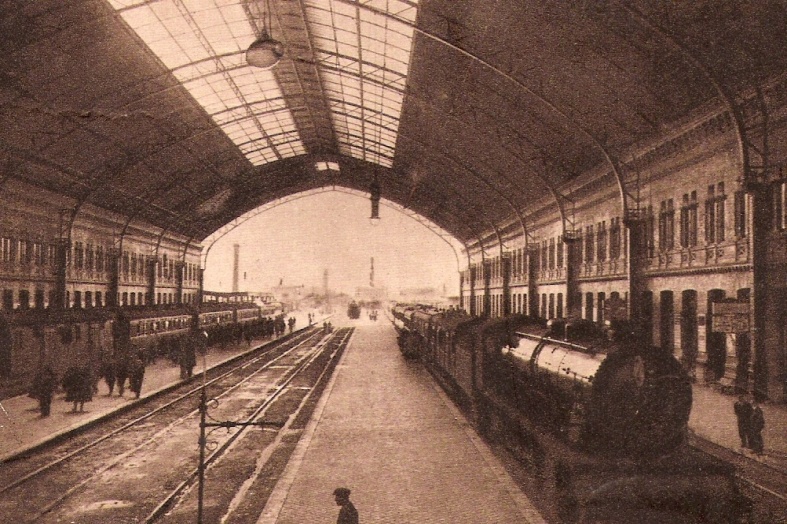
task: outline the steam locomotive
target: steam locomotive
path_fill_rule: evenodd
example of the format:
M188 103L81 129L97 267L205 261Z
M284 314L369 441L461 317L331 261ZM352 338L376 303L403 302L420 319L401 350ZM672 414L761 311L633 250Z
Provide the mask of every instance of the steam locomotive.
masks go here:
M360 314L361 312L359 304L355 301L351 301L348 305L347 314L348 318L352 319L356 319L360 318Z
M420 358L483 436L505 445L518 459L532 466L545 497L543 511L559 522L689 522L744 523L751 506L738 490L733 467L691 449L686 445L687 425L692 402L690 380L674 356L642 343L631 326L621 322L605 333L593 322L560 320L545 321L519 315L496 319L472 317L460 310L438 311L431 308L397 305L392 310L401 350L407 356Z

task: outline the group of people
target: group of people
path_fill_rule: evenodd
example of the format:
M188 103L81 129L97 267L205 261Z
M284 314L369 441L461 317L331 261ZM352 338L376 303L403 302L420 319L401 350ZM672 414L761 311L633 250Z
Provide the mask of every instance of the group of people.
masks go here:
M126 380L129 380L129 389L135 394L136 398L140 397L145 368L145 359L144 352L140 350L130 356L119 355L115 358L106 360L101 367L100 375L103 377L108 388L108 395L112 395L116 384L119 397L124 394Z
M763 412L757 401L752 404L744 395L740 395L734 406L734 411L736 416L739 435L741 442L741 446L745 449L749 449L759 455L763 453L764 447L762 432L765 426L765 421Z
M129 389L135 394L136 398L140 397L145 370L145 356L141 350L135 352L128 356L121 355L102 361L97 374L90 366L82 365L73 365L67 368L63 375L60 385L65 393L65 401L73 403L72 412L84 412L84 403L92 401L93 395L97 394L99 380L103 377L111 397L116 385L120 397L124 394L126 379L129 383ZM38 400L41 417L46 417L50 415L53 396L58 387L57 375L50 365L43 365L34 378L28 395Z

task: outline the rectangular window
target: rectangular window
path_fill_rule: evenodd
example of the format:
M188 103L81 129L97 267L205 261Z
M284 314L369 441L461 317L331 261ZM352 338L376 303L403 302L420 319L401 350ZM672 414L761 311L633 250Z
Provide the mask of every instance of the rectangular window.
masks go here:
M683 195L683 203L680 210L680 236L679 238L680 246L685 248L689 246L689 193Z
M23 289L19 291L19 299L20 303L19 305L20 309L24 309L25 310L30 308L30 294L29 290Z
M746 196L744 191L739 190L734 193L734 225L736 238L746 238ZM784 190L784 184L782 184L782 190Z
M564 244L562 235L560 235L557 240L556 251L557 259L556 263L558 268L564 267Z
M666 247L669 251L674 248L675 214L674 202L673 199L667 199L666 224Z
M55 265L57 260L57 245L53 244L49 244L47 247L47 255L43 265Z
M77 269L82 269L84 266L84 248L82 242L75 242L74 250L73 255L74 264Z
M726 215L725 211L726 195L723 181L717 184L717 192L715 204L715 216L716 218L714 226L716 231L716 242L724 242L726 237L725 233L726 223L725 215Z
M692 190L690 197L689 208L689 218L688 245L692 247L698 245L698 207L697 192Z
M645 228L646 242L648 257L651 258L655 256L655 233L656 223L653 208L651 205L646 208L646 223Z
M122 255L122 272L124 276L128 276L130 267L130 257L128 251L124 251Z
M549 268L556 268L556 263L555 240L553 237L549 242L549 254L548 252L549 260Z
M86 268L90 271L94 270L95 263L95 258L94 247L92 244L88 244L86 252Z
M610 229L610 259L618 260L621 255L621 223L619 217L611 218Z
M711 184L708 188L708 192L705 204L705 243L712 244L716 242L716 231L715 227L716 217L715 215L716 211L715 201L716 203L715 186Z
M36 289L34 297L35 303L35 309L43 309L45 306L45 291L42 289Z
M7 237L2 237L0 240L0 245L2 249L2 262L8 263L12 262L12 239Z
M548 246L547 241L541 241L541 251L540 260L541 264L540 266L542 270L546 270L548 266Z
M86 291L85 294L85 308L89 308L93 307L93 296L91 291Z
M667 244L667 212L666 201L662 201L660 204L659 223L659 250L663 252L668 249Z
M102 273L105 269L105 262L104 251L103 246L98 246L96 249L96 271Z
M33 258L35 265L40 266L45 265L44 255L45 253L44 246L39 242L33 242Z
M135 253L131 253L130 258L130 269L131 275L137 276L137 254Z
M32 260L32 243L25 239L19 239L18 244L19 262L23 265L29 265Z
M74 300L73 307L77 309L83 308L82 307L82 295L81 291L74 291L74 296L73 294Z
M596 242L597 245L596 250L596 256L597 260L602 262L606 260L607 252L607 236L606 221L602 221L599 225Z
M594 229L593 225L588 225L590 226L586 226L585 233L584 243L585 253L585 263L589 263L593 262L594 258L594 244L595 240L594 235Z
M95 295L95 306L97 307L101 307L103 306L102 299L102 292L96 290Z

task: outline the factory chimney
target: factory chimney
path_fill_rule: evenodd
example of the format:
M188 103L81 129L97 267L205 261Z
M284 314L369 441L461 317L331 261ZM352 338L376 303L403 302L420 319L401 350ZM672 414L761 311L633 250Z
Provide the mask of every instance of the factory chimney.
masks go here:
M234 251L233 266L232 289L232 292L239 292L239 251L240 247L239 244L234 244L233 247Z

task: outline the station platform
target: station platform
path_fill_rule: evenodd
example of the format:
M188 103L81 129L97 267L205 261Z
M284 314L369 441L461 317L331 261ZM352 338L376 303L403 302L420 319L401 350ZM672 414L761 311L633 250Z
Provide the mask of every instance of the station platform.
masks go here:
M38 401L25 395L10 398L0 401L0 465L11 457L22 454L38 445L96 420L114 411L135 400L135 396L128 388L128 382L123 396L118 395L117 387L110 397L106 383L102 379L98 384L98 393L94 395L92 401L85 403L83 412L72 412L73 403L64 401L64 392L56 393L53 398L50 417L41 418L39 411ZM178 365L166 359L158 359L155 363L147 365L142 386L141 397L148 397L180 380L180 369ZM207 351L204 359L198 355L194 374L201 373L204 365L209 369L250 349L245 341L240 344L229 343L222 347L214 346ZM295 330L308 326L308 312L296 312L291 315L296 318ZM272 340L260 337L252 340L252 346L257 346ZM322 325L324 317L315 317L315 323Z
M362 523L397 523L404 522L490 524L545 522L508 475L501 464L420 364L403 359L397 345L395 332L388 321L368 322L352 321L357 328L315 412L257 524L289 524L335 522L338 512L332 493L336 487L348 487Z

